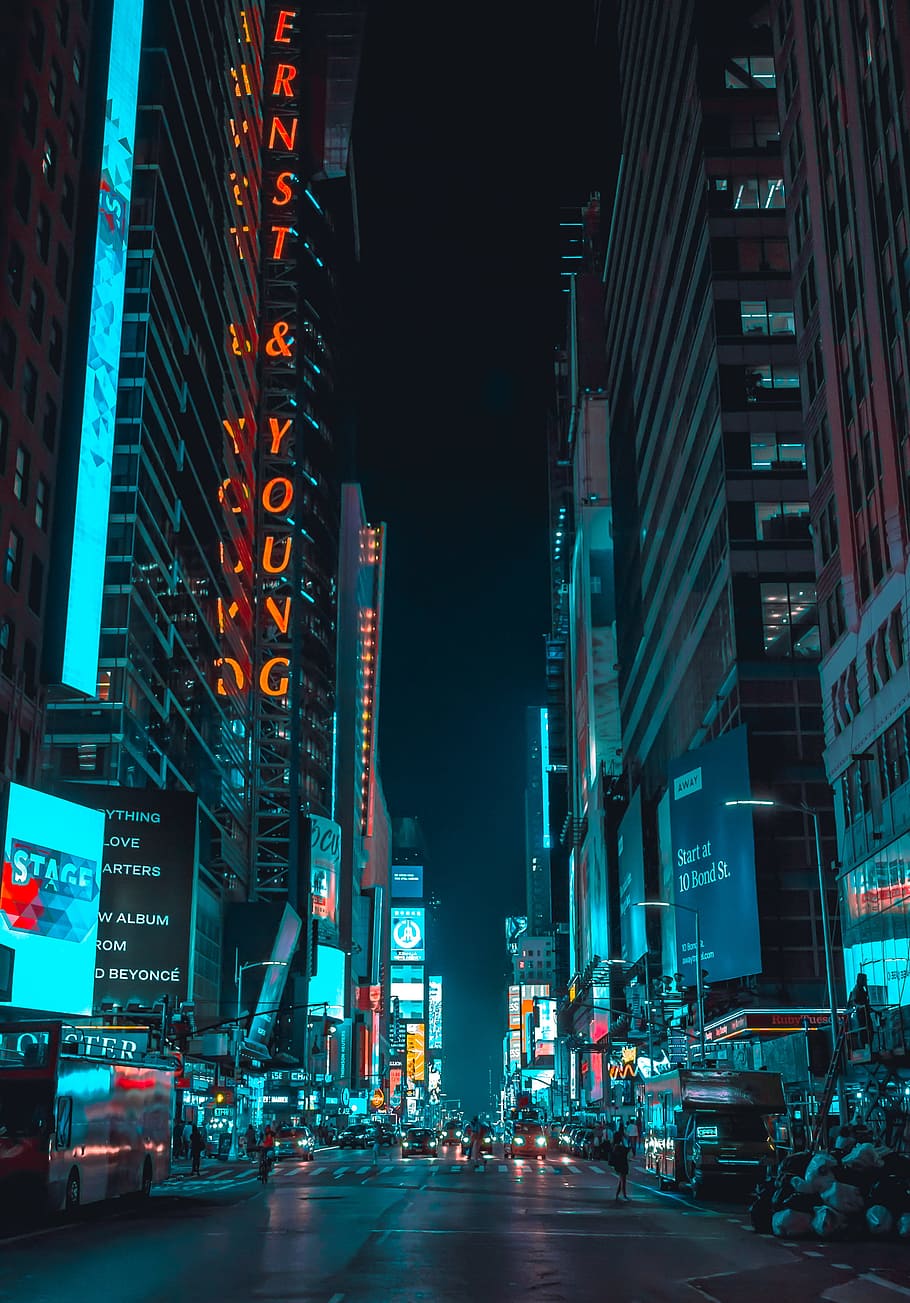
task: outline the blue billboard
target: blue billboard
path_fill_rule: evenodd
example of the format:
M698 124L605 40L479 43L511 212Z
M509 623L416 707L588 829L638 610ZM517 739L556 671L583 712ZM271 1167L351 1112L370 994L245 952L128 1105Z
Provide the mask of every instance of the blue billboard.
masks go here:
M618 830L619 896L622 958L629 964L633 964L648 950L645 910L634 907L645 898L644 848L643 843L641 798L640 789L637 789Z
M751 807L727 806L724 802L751 798L746 729L743 725L703 747L679 757L668 769L673 897L676 904L677 968L688 986L696 983L695 954L696 910L701 933L701 963L707 981L720 981L761 972L761 952Z
M64 685L93 697L96 693L106 545L124 301L127 246L144 0L114 0L94 259L83 406L75 496L75 510L66 609L61 681Z
M423 866L411 865L392 865L391 870L391 896L395 899L404 898L423 899Z

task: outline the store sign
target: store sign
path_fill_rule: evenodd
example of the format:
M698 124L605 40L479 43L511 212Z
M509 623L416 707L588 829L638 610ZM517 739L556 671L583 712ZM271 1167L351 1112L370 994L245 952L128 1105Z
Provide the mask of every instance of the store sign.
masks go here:
M78 792L105 814L105 839L95 974L94 1004L113 1000L125 1008L130 1000L149 1006L166 994L172 1009L191 995L197 851L197 799L193 793L112 787L79 787Z
M675 901L681 908L675 912L678 969L687 985L696 985L695 911L698 916L701 934L701 965L710 983L761 972L761 955L751 807L729 806L725 802L751 799L746 729L743 725L701 748L683 755L669 768L671 856Z
M391 911L392 961L422 963L425 959L425 910L421 908L410 908L394 906Z
M377 1088L372 1093L369 1100L370 1107L375 1111L383 1108L385 1101L385 1095L381 1088Z
M1 1003L27 1010L86 1015L91 1014L104 840L104 814L12 782L8 791L0 888L0 943L9 952L11 968Z
M335 945L339 939L337 914L342 832L339 824L327 818L311 814L309 818L311 842L311 876L312 914L318 921L318 935L321 942Z

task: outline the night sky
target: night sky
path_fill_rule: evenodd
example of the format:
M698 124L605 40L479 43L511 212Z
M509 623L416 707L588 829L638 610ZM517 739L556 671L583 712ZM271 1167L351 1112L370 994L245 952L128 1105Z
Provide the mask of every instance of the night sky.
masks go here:
M362 250L357 321L358 469L369 517L389 524L380 716L380 754L384 787L392 815L417 815L428 839L427 888L442 901L428 966L444 975L447 1094L461 1097L469 1112L488 1107L488 1070L498 1086L505 1013L504 915L524 911L523 841L524 709L544 701L544 636L548 630L546 421L562 307L559 291L558 226L560 204L579 201L611 175L609 95L594 68L593 21L587 3L546 9L507 3L428 8L411 0L395 0L370 12L354 136Z

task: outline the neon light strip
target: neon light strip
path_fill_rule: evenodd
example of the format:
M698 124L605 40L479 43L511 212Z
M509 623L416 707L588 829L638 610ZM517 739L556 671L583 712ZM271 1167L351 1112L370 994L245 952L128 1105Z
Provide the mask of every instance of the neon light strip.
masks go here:
M70 576L66 605L65 634L61 680L65 686L92 696L96 695L106 547L125 284L126 256L133 161L144 0L115 0L113 12L93 279Z

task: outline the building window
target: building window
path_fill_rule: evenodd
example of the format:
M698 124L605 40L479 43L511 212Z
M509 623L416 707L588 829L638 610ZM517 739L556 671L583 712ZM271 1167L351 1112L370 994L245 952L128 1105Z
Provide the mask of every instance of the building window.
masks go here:
M55 275L55 284L58 292L63 300L67 299L69 284L69 256L63 244L58 244Z
M71 176L65 175L62 182L60 208L61 214L68 226L72 228L74 219L75 197L75 187Z
M33 613L40 616L43 596L43 563L38 555L33 555L30 572L29 581L28 604Z
M31 21L28 42L29 53L36 67L40 69L43 63L45 31L43 22L38 12L33 9L31 13Z
M62 367L63 335L61 324L57 318L52 318L48 344L48 360L54 371L59 375Z
M46 394L44 411L42 423L42 438L45 446L52 451L55 445L58 413L56 403L51 394Z
M45 144L41 162L41 169L48 186L53 189L56 183L58 150L53 136L48 132L45 139Z
M23 284L24 262L24 254L20 246L15 241L11 241L8 258L7 273L7 279L11 295L17 304L21 303Z
M0 670L9 678L12 674L14 650L15 646L15 625L9 617L5 617L0 624Z
M756 537L759 541L772 542L809 542L809 502L784 502L770 503L756 502L755 507Z
M743 334L781 335L795 333L793 304L785 300L755 300L740 302L740 309Z
M25 503L28 495L30 472L30 454L23 445L19 445L16 456L13 489L14 495L20 503Z
M751 364L746 375L747 398L749 402L760 402L772 391L798 391L800 384L799 369L793 365Z
M45 304L45 296L43 290L37 281L33 281L31 290L27 316L28 325L35 338L40 341L42 336Z
M39 205L38 218L36 225L36 246L42 262L47 263L49 257L50 235L51 221L49 212L44 205Z
M740 90L773 89L777 86L773 56L744 55L732 57L727 63L725 70L725 89Z
M790 268L788 244L786 240L760 239L742 239L738 240L739 269L744 272L787 272Z
M37 401L38 373L31 361L27 360L23 364L22 377L22 403L24 411L29 420L34 420Z
M4 582L15 589L19 588L21 576L22 554L22 537L14 528L10 528L4 562Z
M784 468L789 469L806 468L806 451L804 443L791 439L788 434L773 432L763 433L753 432L750 436L752 469L761 471Z
M85 53L81 46L77 43L74 49L73 58L73 74L76 85L81 85L84 73L85 59Z
M50 75L48 81L48 95L51 106L55 114L59 116L62 108L63 88L63 74L62 69L55 59L51 59Z
M37 126L38 102L37 94L30 85L26 83L23 94L23 101L20 121L25 135L29 143L34 146Z
M4 412L0 411L0 474L4 473L6 468L6 464L9 430L9 422Z
M820 654L820 645L817 612L816 590L812 584L776 582L760 584L764 646L766 656L774 658L792 657L816 660Z
M57 0L55 17L57 35L61 45L66 46L68 41L69 27L69 19L70 13L68 0Z
M31 178L27 169L21 159L17 165L17 170L13 196L15 209L24 222L28 221L30 206L31 184Z
M29 769L30 741L27 731L20 727L17 731L17 739L14 763L14 775L17 780L23 780L27 778Z
M17 346L15 333L7 321L0 325L0 373L9 387L13 387Z
M67 140L71 157L75 159L78 157L81 127L79 114L72 104L67 112L66 125Z
M43 476L38 479L36 484L34 514L35 525L43 531L47 533L49 514L50 484Z

